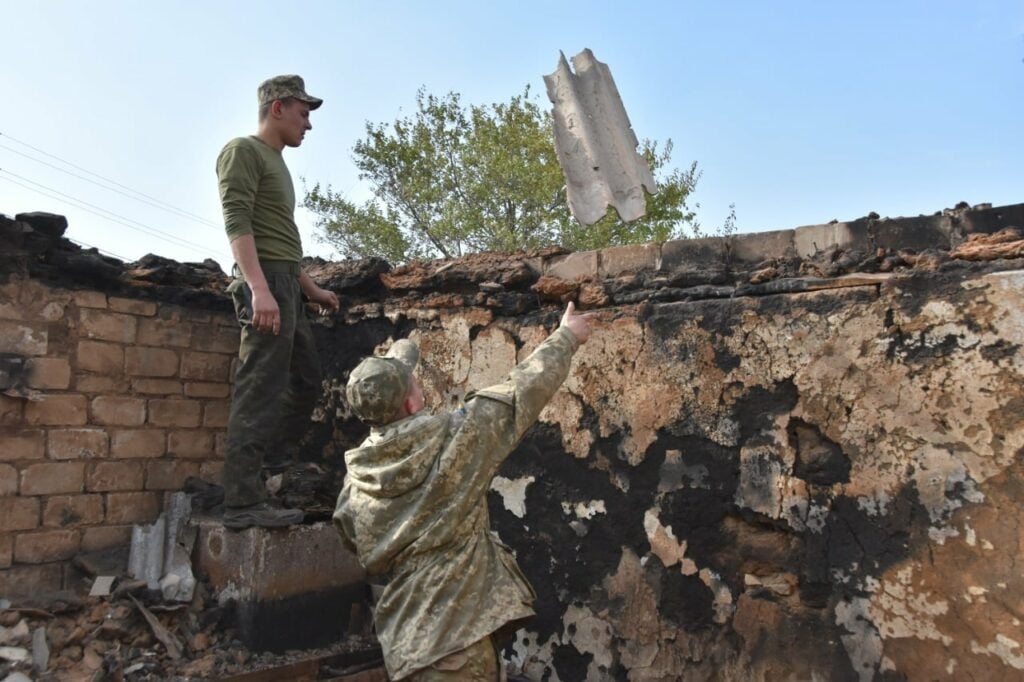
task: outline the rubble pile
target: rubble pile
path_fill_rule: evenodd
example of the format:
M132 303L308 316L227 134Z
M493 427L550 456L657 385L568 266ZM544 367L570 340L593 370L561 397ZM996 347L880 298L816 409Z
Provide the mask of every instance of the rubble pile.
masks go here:
M219 605L201 583L191 604L166 604L158 592L147 590L143 582L122 578L109 596L96 597L71 593L51 595L15 604L0 601L0 679L19 673L39 682L95 682L114 681L228 679L243 673L287 667L298 661L324 659L340 677L348 668L364 668L380 659L373 637L355 635L328 648L275 654L253 652L245 648L229 625L232 604Z

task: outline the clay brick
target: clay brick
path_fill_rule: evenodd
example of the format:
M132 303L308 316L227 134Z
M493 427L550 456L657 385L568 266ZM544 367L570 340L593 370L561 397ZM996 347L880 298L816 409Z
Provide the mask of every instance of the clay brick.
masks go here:
M20 323L0 320L0 352L35 356L46 355L48 346L48 335L47 330Z
M14 560L19 563L37 564L65 560L71 558L80 550L80 534L78 530L67 530L52 530L20 534L15 537Z
M166 433L159 429L115 430L111 435L111 456L118 458L151 458L164 456L166 449Z
M208 461L201 464L199 476L202 480L220 485L223 485L223 477L224 463L221 461Z
M125 353L125 369L128 374L134 376L161 377L174 377L178 372L179 362L178 355L175 351L161 348L141 347L129 347Z
M24 319L21 309L16 303L0 302L0 319L16 321L20 321Z
M18 472L13 466L6 464L0 464L0 497L15 495L18 489Z
M224 327L213 324L194 328L192 336L191 347L200 351L233 354L238 352L240 337L237 321L232 319L232 327Z
M142 463L130 461L100 461L91 464L86 474L86 489L90 491L104 492L141 490L143 488L144 472Z
M223 428L227 426L228 419L230 411L230 403L225 401L206 403L204 407L203 426L215 428Z
M100 292L90 291L82 291L74 293L74 301L79 307L103 309L107 308L107 299L106 295Z
M212 458L215 454L215 446L213 433L206 430L181 430L170 432L168 439L168 451L170 455L187 458Z
M108 376L96 375L80 375L76 380L75 387L78 392L85 393L111 393L118 394L127 393L130 385L126 379Z
M53 528L72 528L84 525L92 525L101 523L104 517L103 499L101 495L79 495L75 496L56 496L47 499L44 506L43 515L43 526Z
M78 370L106 374L117 375L123 373L124 357L122 348L118 345L102 342L81 340L78 344L76 357Z
M42 463L30 465L21 472L20 494L25 495L47 495L69 493L79 493L83 491L85 462L61 462L59 463Z
M47 433L47 453L49 458L61 460L70 459L89 459L99 457L105 457L109 451L109 439L106 431L102 429L83 428L85 429L68 429L52 430Z
M188 347L191 339L192 329L190 324L176 319L142 318L139 323L137 340L139 344L162 347L168 346L177 347Z
M579 278L595 278L598 274L598 251L585 251L572 253L562 256L555 257L548 261L545 270L546 275L568 280L575 280Z
M26 497L5 497L0 499L0 532L18 531L36 529L39 525L39 514L40 504L38 498Z
M59 591L63 585L63 565L56 563L51 564L14 566L0 572L0 593L9 598L35 596L39 594Z
M34 425L83 425L87 423L86 397L79 395L50 394L41 396L38 400L31 401L26 405L24 417L26 423Z
M45 455L45 431L26 431L6 436L0 436L0 461L14 461L30 459L42 459Z
M184 379L193 379L203 381L226 382L230 374L232 356L221 354L191 351L183 353L181 363L180 376Z
M146 416L146 399L116 396L100 396L92 400L91 411L93 423L105 425L136 426L144 423Z
M183 382L171 379L137 379L132 381L132 390L137 393L152 395L181 395L183 392Z
M7 426L11 426L19 424L23 422L24 405L27 400L15 398L0 394L0 425Z
M227 398L230 394L230 384L224 383L189 382L185 384L185 394L190 397L207 398Z
M11 567L13 560L13 535L7 534L0 534L0 569Z
M175 399L155 399L149 401L149 423L159 426L190 427L198 426L200 421L201 403L195 400Z
M184 483L185 479L191 476L198 476L200 472L200 464L196 462L175 460L156 460L147 462L146 469L146 478L145 489L150 490L180 490Z
M57 321L63 319L65 315L66 304L61 302L53 301L48 303L38 312L37 317L42 320L47 321Z
M126 493L111 493L107 495L106 506L106 522L115 524L122 523L151 523L158 517L160 509L161 493L149 492L130 492Z
M152 302L126 298L120 298L111 296L108 300L109 309L117 312L126 313L143 316L152 316L156 314L157 310L157 304Z
M226 433L222 431L215 434L215 446L214 451L216 456L223 458L226 452Z
M31 388L42 389L66 389L70 386L71 372L70 364L66 358L33 358L28 363L28 384Z
M134 316L95 310L83 309L80 313L81 328L79 333L88 338L123 343L132 343L136 341L138 322Z
M81 551L89 552L130 543L132 525L119 525L117 526L99 526L82 529Z

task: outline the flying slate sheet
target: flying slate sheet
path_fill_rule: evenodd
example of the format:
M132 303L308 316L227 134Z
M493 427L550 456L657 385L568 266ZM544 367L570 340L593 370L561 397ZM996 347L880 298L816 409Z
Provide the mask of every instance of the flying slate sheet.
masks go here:
M582 225L591 225L604 216L608 205L612 205L624 221L634 221L646 213L645 189L652 194L657 190L650 166L637 151L637 140L607 65L597 60L588 48L571 58L575 74L570 69L563 53L554 73L544 77L549 97L554 105L553 113L556 153L566 179L568 202L574 216Z

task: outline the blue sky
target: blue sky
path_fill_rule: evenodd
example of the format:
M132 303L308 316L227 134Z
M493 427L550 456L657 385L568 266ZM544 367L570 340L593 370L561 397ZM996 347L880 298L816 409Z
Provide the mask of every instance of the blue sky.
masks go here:
M220 220L214 170L215 156L227 139L256 131L255 87L270 74L300 73L312 94L325 98L302 148L285 151L294 178L332 185L358 201L369 196L350 157L366 121L390 121L411 109L418 86L435 93L458 91L468 103L502 102L528 85L548 107L541 76L554 71L560 49L570 56L587 46L610 67L638 136L674 141L676 166L696 160L703 173L695 197L705 227L719 226L734 202L741 231L761 231L858 217L873 211L889 216L930 213L958 202L1005 204L1024 202L1024 3L1019 0L921 0L777 2L429 2L65 2L0 0L4 30L0 89L0 213L45 210L69 215L69 237L133 260L151 252L185 261L213 257L226 266L231 262ZM202 221L144 204L36 162L35 158L95 180L89 171L198 217ZM309 216L298 215L307 253L330 257L329 248L316 242ZM92 204L91 213L63 202L56 191ZM74 163L75 170L25 145ZM94 214L112 211L124 225Z

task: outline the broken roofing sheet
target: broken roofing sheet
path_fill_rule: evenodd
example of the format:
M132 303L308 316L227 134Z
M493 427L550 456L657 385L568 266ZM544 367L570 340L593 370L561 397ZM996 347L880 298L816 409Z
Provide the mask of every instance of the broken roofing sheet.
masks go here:
M650 166L636 150L638 143L607 65L598 61L588 48L571 59L576 72L572 73L563 53L554 73L544 77L549 97L554 105L553 115L557 156L566 178L568 201L573 215L583 225L593 224L605 215L609 204L613 206L624 221L634 221L646 213L645 187L650 194L657 190Z

